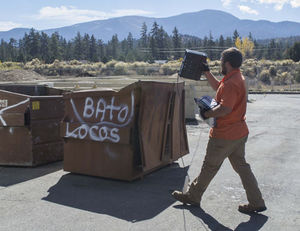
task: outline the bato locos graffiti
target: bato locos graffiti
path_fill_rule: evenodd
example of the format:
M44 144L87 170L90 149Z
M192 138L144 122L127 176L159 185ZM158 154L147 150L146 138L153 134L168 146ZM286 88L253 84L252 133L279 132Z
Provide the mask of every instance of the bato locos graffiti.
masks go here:
M94 141L98 141L102 142L107 140L116 143L120 141L119 129L125 127L132 121L134 114L134 104L135 98L133 92L131 92L131 109L127 104L115 105L115 98L116 97L112 96L109 103L104 99L102 97L95 102L91 97L86 97L83 111L81 116L79 113L73 100L71 98L70 101L74 114L81 125L70 132L70 124L68 121L66 124L66 132L65 137L70 137L78 139L84 139L88 137ZM84 120L93 119L98 122L90 124Z

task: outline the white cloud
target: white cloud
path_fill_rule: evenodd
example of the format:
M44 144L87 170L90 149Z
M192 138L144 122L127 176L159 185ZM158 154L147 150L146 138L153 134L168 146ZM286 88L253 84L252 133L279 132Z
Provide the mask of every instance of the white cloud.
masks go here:
M275 10L281 11L280 10L284 7L282 6L288 2L290 1L288 0L259 0L259 3L264 4L272 4L276 6L274 6Z
M7 31L13 29L13 28L22 27L22 24L15 23L10 21L0 21L0 31Z
M244 13L258 15L259 14L258 11L255 10L247 6L243 5L239 5L238 8L239 6L240 11Z
M300 0L258 0L259 3L264 4L270 4L274 5L274 8L279 11L282 10L282 9L285 4L289 4L290 5L294 8L296 8L300 7Z
M114 17L128 16L137 15L147 15L152 14L152 12L136 9L118 9L120 10L115 10L111 13L108 13L109 16L110 14L109 18Z
M152 13L143 10L133 9L125 9L115 10L111 12L106 12L94 10L79 9L75 7L71 6L66 6L54 7L46 6L48 7L44 7L39 10L39 14L35 17L39 19L40 20L57 20L62 21L66 23L76 23L105 19L115 17L125 16L132 15L146 15Z
M221 0L222 4L224 7L228 7L232 2L232 0Z
M296 8L300 7L300 0L291 0L291 2L290 2L292 7L295 8Z

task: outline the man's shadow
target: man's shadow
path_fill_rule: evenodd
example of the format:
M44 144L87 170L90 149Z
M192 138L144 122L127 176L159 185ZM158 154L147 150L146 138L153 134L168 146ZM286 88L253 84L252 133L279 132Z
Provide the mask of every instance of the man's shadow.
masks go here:
M209 214L205 212L202 208L200 208L184 205L176 205L175 208L188 210L195 216L199 218L207 225L210 230L215 231L257 231L261 229L267 221L268 217L264 215L260 214L253 214L249 215L250 217L249 221L240 223L234 230L227 227L220 223L213 217Z
M181 168L176 164L172 164L148 175L142 179L131 182L127 182L100 178L75 174L67 174L61 177L57 184L48 189L49 195L42 199L51 202L96 213L109 215L124 220L134 222L153 218L175 202L171 195L172 191L183 186L183 182L188 168Z
M236 228L235 231L253 231L260 230L264 225L267 222L268 218L268 217L262 214L252 214L254 215L250 215L250 217L249 221L240 223Z

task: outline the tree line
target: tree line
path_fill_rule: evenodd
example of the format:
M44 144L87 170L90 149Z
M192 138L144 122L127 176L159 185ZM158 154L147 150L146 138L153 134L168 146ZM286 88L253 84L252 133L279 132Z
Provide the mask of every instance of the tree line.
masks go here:
M35 58L47 63L51 63L55 60L86 60L92 62L107 62L113 59L126 62L141 61L153 62L155 60L173 60L183 57L185 49L192 49L206 52L211 60L219 59L221 52L228 47L237 46L251 48L244 53L248 57L260 59L278 60L292 57L296 52L286 40L278 40L272 39L267 42L254 40L250 32L246 39L241 37L236 29L232 36L225 37L221 35L219 38L214 38L211 32L203 38L199 38L195 36L181 35L175 26L170 36L163 27L154 22L149 31L145 22L142 24L139 39L135 39L130 32L126 38L120 41L117 34L113 35L111 39L105 43L101 39L97 39L92 35L86 34L82 35L78 32L74 38L68 41L56 32L50 35L37 31L32 28L28 34L26 32L22 39L18 40L12 38L7 42L2 39L0 45L0 61L27 62Z

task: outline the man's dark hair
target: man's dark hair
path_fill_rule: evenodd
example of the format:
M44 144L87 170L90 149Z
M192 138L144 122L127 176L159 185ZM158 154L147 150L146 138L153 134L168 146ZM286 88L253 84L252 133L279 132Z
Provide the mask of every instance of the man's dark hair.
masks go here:
M224 63L227 62L229 62L233 68L238 68L242 65L243 59L242 53L236 48L234 46L223 51L221 55L221 61L222 59Z

